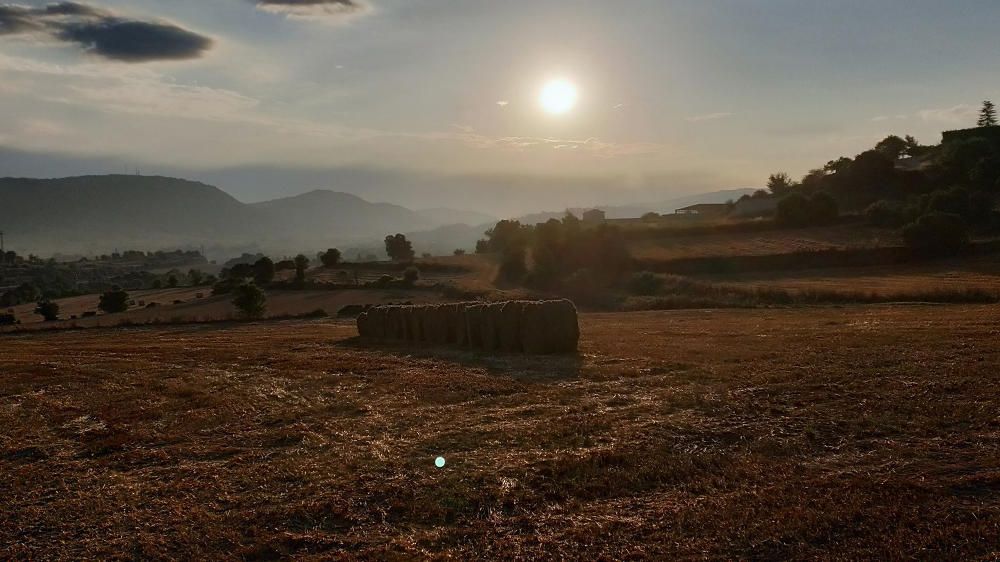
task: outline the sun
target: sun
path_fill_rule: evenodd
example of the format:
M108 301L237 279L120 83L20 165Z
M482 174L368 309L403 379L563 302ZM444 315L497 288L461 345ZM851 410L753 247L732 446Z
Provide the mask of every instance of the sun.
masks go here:
M545 112L556 115L568 113L576 104L578 97L578 92L576 87L571 82L561 79L557 79L546 83L540 94L539 101Z

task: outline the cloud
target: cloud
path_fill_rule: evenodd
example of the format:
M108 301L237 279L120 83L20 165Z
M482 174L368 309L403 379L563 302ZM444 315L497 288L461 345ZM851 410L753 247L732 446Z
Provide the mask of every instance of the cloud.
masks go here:
M366 0L248 0L255 4L259 10L284 15L289 18L304 19L320 19L338 22L342 22L366 15L373 11L372 5Z
M876 116L871 119L872 122L884 122L894 120L905 120L910 119L908 115L899 114L901 115L890 116L884 115Z
M200 58L213 44L211 39L170 23L134 20L122 17L106 10L75 2L62 2L38 8L25 7L11 4L0 5L0 36L10 35L41 34L65 43L75 44L86 52L108 59L129 62L143 62L161 60L180 60Z
M917 114L923 120L929 122L935 122L955 124L962 123L967 123L970 127L975 124L978 108L974 106L966 104L960 104L952 107L920 110Z
M505 100L500 100L496 102L496 106L497 105L501 107L505 107L509 105L509 101Z
M700 122L713 120L717 120L727 118L733 116L733 113L727 112L719 112L715 113L692 116L685 119L689 122Z

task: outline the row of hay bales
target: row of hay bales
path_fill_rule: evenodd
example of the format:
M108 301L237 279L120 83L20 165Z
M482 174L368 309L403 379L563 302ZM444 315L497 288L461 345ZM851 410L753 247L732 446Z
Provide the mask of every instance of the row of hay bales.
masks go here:
M568 300L547 301L512 301L492 303L471 302L435 305L393 305L372 307L357 317L358 334L363 338L378 341L399 341L437 345L456 345L489 351L522 352L536 354L576 352L580 335L576 306Z

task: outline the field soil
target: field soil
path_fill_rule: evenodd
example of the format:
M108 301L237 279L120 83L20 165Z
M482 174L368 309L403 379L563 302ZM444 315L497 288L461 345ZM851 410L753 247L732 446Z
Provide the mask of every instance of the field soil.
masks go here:
M476 559L996 559L1000 554L1000 306L869 306L865 307L583 314L580 354L555 357L485 355L453 349L362 345L350 322L331 320L83 330L0 335L0 559L109 559Z

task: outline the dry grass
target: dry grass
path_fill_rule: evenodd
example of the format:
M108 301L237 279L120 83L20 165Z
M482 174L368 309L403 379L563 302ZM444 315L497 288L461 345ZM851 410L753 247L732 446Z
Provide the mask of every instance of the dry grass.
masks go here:
M851 223L839 225L800 229L777 229L758 232L737 232L704 233L693 235L667 235L654 240L638 240L631 245L632 256L644 260L668 260L712 256L765 255L849 248L867 248L903 245L898 232Z
M359 347L349 324L322 320L217 327L99 330L0 337L0 559L268 559L291 555L303 559L480 559L869 558L994 559L999 555L1000 483L999 306L937 306L583 315L582 353L577 357L484 356L454 351ZM442 471L432 465L439 454L449 461Z

